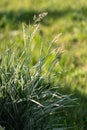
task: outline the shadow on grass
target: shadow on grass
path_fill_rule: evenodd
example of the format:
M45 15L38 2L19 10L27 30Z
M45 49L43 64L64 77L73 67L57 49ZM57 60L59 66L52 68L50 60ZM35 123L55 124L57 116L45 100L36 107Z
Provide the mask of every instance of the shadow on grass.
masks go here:
M12 26L16 25L16 26L22 22L26 22L27 23L31 22L32 24L33 20L33 16L38 14L40 13L39 11L31 10L25 10L21 9L23 10L18 10L17 12L15 11L11 11L7 12L9 11L0 12L0 27L2 28L6 26L7 24L11 25L9 24L15 24ZM85 8L75 9L73 9L69 8L61 10L57 10L51 11L52 10L47 10L48 14L48 15L44 21L41 22L46 25L52 24L48 21L50 21L50 18L54 20L52 21L62 18L66 17L64 18L70 17L72 21L80 21L86 19L87 15L87 8L83 7Z
M66 110L66 121L69 123L66 125L70 124L71 126L71 128L67 130L87 130L87 109L86 111L87 107L87 96L82 94L82 93L77 90L75 90L74 95L72 98L75 97L73 98L77 97L78 98L77 101L78 101L80 105L79 106L75 106L70 108L69 106L68 110L66 107L64 112L63 110L61 114L64 114ZM10 120L9 118L8 111L6 111L7 109L5 101L6 102L3 98L0 98L0 107L2 111L0 113L1 115L2 113L2 116L0 115L1 119L0 117L0 123L2 126L9 127L10 130L11 129L13 128L10 128L10 124L8 123L8 124L2 121L2 119L5 119L3 118L8 117L9 120L7 121L10 122L11 122L11 125L13 121L13 124L14 128L16 128L16 126L14 126L15 125L13 120L10 116ZM23 129L23 126L19 124L20 121L21 123L21 118L20 118L22 114L25 109L20 108L22 107L17 107L19 108L18 110L20 111L16 111L20 114L17 116L15 115L14 117L16 121L18 124L17 123L18 127L20 125L21 129ZM59 92L64 94L68 94L72 93L72 89L71 91L70 87L64 87L66 88L61 88L60 87ZM11 105L10 108L11 106L10 110L14 110L13 106L15 105ZM10 115L12 113L13 115L13 111L10 111ZM4 105L4 110L3 108Z
M74 108L75 109L71 108L68 112L68 120L67 118L68 122L71 122L72 125L72 122L70 121L74 120L73 121L76 125L77 128L75 130L79 129L80 130L87 130L87 95L78 90L77 87L73 92L70 86L67 87L67 86L63 88L59 88L61 89L59 91L64 94L72 94L72 97L77 99L75 100L77 101L79 105Z

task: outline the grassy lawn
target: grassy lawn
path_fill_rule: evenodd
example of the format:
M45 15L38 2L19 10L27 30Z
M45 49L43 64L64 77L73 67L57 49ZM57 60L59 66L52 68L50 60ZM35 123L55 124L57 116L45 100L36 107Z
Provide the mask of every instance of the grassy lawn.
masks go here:
M56 43L53 44L52 49L54 48L58 48L63 52L59 59L59 65L60 67L54 70L55 74L57 74L57 71L61 71L61 73L57 79L55 81L62 86L59 91L65 94L69 94L72 93L74 97L79 99L77 99L80 105L73 110L68 110L68 114L66 113L68 116L65 122L63 121L66 125L66 127L68 123L75 127L71 130L86 130L87 128L87 4L86 0L78 0L80 1L72 0L52 0L48 1L42 0L11 0L0 0L0 55L3 55L3 58L6 54L6 51L9 47L12 51L15 50L16 56L18 58L23 50L24 39L23 32L23 23L26 23L31 28L27 29L26 28L26 33L27 37L29 35L29 31L32 31L34 27L32 26L36 23L33 19L34 17L43 12L48 12L48 15L41 20L40 24L40 28L33 40L32 43L31 47L33 51L33 59L32 64L35 65L37 60L39 57L40 53L41 43L43 43L43 55L45 55L50 44L57 34L61 34L56 42ZM44 71L46 71L48 66L46 66ZM50 62L49 59L48 62Z

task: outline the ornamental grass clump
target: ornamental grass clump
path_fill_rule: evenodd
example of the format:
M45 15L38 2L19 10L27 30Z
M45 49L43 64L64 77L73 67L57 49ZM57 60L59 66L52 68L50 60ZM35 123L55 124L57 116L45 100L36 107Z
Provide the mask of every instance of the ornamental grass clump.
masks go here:
M64 114L62 118L62 113L66 112L66 108L72 107L75 99L71 99L70 96L72 95L66 95L60 94L58 90L59 86L56 81L57 81L58 76L55 75L55 69L57 70L58 65L61 53L58 49L56 49L52 50L52 47L54 40L51 42L46 54L43 57L42 51L43 53L43 44L41 43L40 51L40 55L36 63L33 64L32 47L34 37L36 34L38 30L39 26L39 24L38 24L34 26L34 30L33 31L28 33L29 28L25 26L27 25L23 25L24 42L24 46L23 50L20 55L16 53L19 51L17 50L12 51L10 47L6 52L1 55L0 64L0 125L4 127L7 130L53 130L65 127L63 123L65 123L62 121L66 119ZM60 71L58 70L57 74L59 75Z

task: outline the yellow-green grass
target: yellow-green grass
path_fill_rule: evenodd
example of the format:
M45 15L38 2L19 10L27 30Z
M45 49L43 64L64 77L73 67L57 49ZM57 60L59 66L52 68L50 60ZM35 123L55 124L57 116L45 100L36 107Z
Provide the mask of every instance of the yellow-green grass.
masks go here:
M6 0L1 0L0 3L0 52L2 51L7 47L7 43L11 44L11 43L15 42L15 44L20 44L17 46L21 46L19 41L23 41L22 30L22 22L27 22L27 25L30 21L32 25L32 23L34 14L38 14L42 12L48 12L48 16L43 20L40 29L40 36L36 38L36 43L40 42L40 38L44 40L44 43L52 40L56 34L61 33L62 33L62 35L58 41L57 44L59 46L65 51L63 55L64 65L62 65L69 69L73 67L74 67L74 70L78 71L78 70L83 72L85 74L87 70L87 59L86 61L87 53L86 54L87 47L87 43L86 45L87 37L86 35L87 31L87 23L86 25L87 20L86 15L87 17L87 2L84 0L74 1L76 0L67 0L66 2L63 0L60 1L56 0L46 1L40 0L36 1L32 0L23 0L25 1L17 0L10 1ZM39 52L34 52L37 53ZM65 61L64 59L65 57Z
M49 46L50 42L57 34L62 33L62 34L54 46L56 47L60 47L64 52L61 57L60 62L61 67L62 67L64 72L60 77L60 82L62 86L66 86L66 92L68 93L72 93L72 92L77 94L75 96L79 97L83 104L81 109L78 111L83 111L82 115L86 115L84 114L87 113L86 108L86 101L85 102L87 91L87 4L86 0L78 0L80 1L72 0L66 0L68 1L62 0L49 0L51 1L39 0L35 1L35 0L5 0L0 0L0 54L4 54L6 49L10 46L13 50L14 49L16 45L18 51L19 49L19 54L20 56L20 52L23 47L23 35L22 30L23 32L22 26L22 22L24 22L28 24L32 24L34 23L33 18L34 15L37 15L42 12L48 12L48 15L41 21L39 33L35 36L34 40L32 45L35 50L33 52L35 56L34 59L33 63L34 65L36 61L34 61L38 58L39 52L40 54L39 49L41 45L40 43L43 42L44 48L44 54L46 51L47 46ZM63 88L63 91L65 91L65 88ZM87 120L86 118L83 120Z

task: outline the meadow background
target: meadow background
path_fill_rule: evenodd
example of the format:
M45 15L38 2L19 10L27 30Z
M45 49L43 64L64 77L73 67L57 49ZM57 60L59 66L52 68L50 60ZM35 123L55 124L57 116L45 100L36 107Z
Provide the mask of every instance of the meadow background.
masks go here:
M40 23L40 28L38 32L35 36L32 42L33 58L32 64L35 65L37 61L40 51L41 43L43 43L43 49L44 47L43 54L45 55L48 48L51 42L55 37L58 33L60 35L58 39L54 45L53 43L52 49L56 48L60 50L60 52L64 52L59 56L59 70L55 69L55 74L57 74L57 72L61 71L61 73L58 78L57 77L55 82L56 82L61 85L59 91L63 93L64 94L73 94L73 98L77 98L77 103L78 101L79 105L69 110L66 114L67 115L66 120L62 122L66 124L68 124L75 127L71 129L74 130L87 130L87 4L86 0L78 0L80 1L72 0L51 0L49 1L43 0L0 0L0 55L4 57L7 54L6 51L10 47L12 51L16 49L16 57L20 56L20 55L23 50L24 37L23 34L23 23L28 24L24 26L29 25L31 29L30 31L32 31L32 27L35 23L34 18L34 16L38 17L38 15L44 12L48 12L48 15L41 20ZM25 29L26 36L27 34L28 36L29 30ZM46 71L47 67L46 67L44 71ZM0 61L1 63L1 58Z

